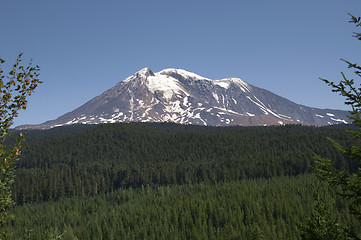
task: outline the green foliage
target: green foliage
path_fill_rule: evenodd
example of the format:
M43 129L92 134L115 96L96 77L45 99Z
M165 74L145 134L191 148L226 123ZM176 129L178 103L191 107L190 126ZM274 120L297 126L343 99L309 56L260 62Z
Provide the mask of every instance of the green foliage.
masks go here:
M311 213L312 197L312 184L315 178L311 175L293 177L276 177L269 179L258 179L226 182L214 184L196 183L198 184L163 186L146 186L136 189L120 189L108 194L102 194L92 197L83 197L79 196L40 203L29 203L12 208L12 213L17 217L8 225L9 231L15 232L14 239L21 239L28 231L24 229L32 229L30 236L34 239L48 239L56 233L71 239L195 239L300 239L300 231L295 223L298 219ZM353 225L355 220L349 215L343 206L329 209L330 218L341 219L344 225ZM360 232L360 225L355 229ZM331 191L330 196L335 195Z
M14 118L18 116L18 112L22 109L25 110L27 105L27 97L31 95L39 83L41 83L38 78L39 74L39 66L33 67L30 60L29 66L25 67L20 64L21 62L22 53L20 53L17 58L15 63L9 73L5 76L2 66L6 61L0 58L0 141L0 229L4 226L10 217L7 212L7 209L13 205L13 201L11 197L12 192L11 188L14 181L14 164L20 154L24 137L21 133L16 140L16 143L11 146L5 144L5 140L10 134L9 130L13 123ZM5 238L7 237L7 233L3 232L1 237Z
M331 212L336 206L335 202L330 193L329 192L328 185L323 184L318 180L316 180L316 185L313 186L313 196L315 200L312 213L306 220L306 222L301 227L302 231L303 231L301 235L304 240L345 240L350 239L344 233L344 229L340 225L335 217L332 217Z
M350 213L358 219L358 224L361 224L361 149L360 145L361 131L361 88L356 86L354 79L348 79L343 72L342 75L342 80L336 84L325 79L321 79L327 84L332 87L332 91L338 93L346 98L345 104L352 107L350 118L357 127L357 130L349 131L355 140L356 144L346 147L336 141L332 140L333 145L339 150L354 161L356 165L354 171L349 172L335 168L334 162L325 157L316 156L316 170L318 177L332 186L337 187L340 199L346 201L348 205ZM327 221L322 225L317 225L317 219L312 219L308 224L307 228L309 231L320 232L328 229L328 224L338 226L333 229L337 229L337 236L333 239L360 239L359 235L355 233L351 226L340 228L335 221ZM348 64L348 68L353 69L355 74L359 77L361 77L361 67L357 64L341 59ZM316 206L315 213L319 214L324 219L328 218L326 209L321 209ZM351 18L350 22L355 23L357 27L361 26L360 18L357 18L350 14ZM361 34L356 32L352 35L361 41ZM312 239L323 239L320 235ZM328 230L328 234L333 232ZM304 238L308 240L313 238Z
M121 123L98 126L73 126L41 131L27 131L27 143L22 154L22 161L17 162L17 175L15 179L13 196L19 205L28 202L55 200L65 196L92 196L130 187L135 188L148 185L163 186L177 184L181 185L202 182L208 184L254 178L304 174L308 172L314 152L337 159L338 168L350 171L354 168L354 164L335 149L329 149L328 136L344 144L350 144L352 139L345 131L343 126L335 127L307 127L303 126L215 128L161 124Z

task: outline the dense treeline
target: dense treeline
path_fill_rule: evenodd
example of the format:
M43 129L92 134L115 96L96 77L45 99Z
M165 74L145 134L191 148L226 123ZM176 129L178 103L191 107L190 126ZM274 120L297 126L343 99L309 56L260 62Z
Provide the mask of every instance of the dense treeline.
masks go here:
M147 185L167 186L171 184L212 183L241 180L240 179L304 174L310 171L314 152L335 160L338 168L350 170L354 166L340 152L333 148L327 138L327 136L344 145L349 145L352 140L351 134L346 133L344 127L309 127L299 126L210 128L195 126L181 126L173 124L146 124L132 123L130 124L111 124L88 127L75 126L45 131L30 131L26 133L26 143L21 160L17 165L17 174L14 187L14 198L18 204L36 201L56 200L63 196L92 196L103 193L109 193L122 188L136 188Z
M304 217L310 214L313 205L312 186L315 179L311 174L297 177L276 177L269 179L245 180L234 182L220 183L213 185L203 183L178 186L150 187L117 190L109 194L102 194L92 197L82 197L78 196L44 203L30 203L15 207L13 211L16 219L8 226L15 239L53 239L61 234L63 239L200 239L300 239L300 232L298 225ZM351 226L355 223L341 203L337 203L333 209L332 215L341 219L343 223Z

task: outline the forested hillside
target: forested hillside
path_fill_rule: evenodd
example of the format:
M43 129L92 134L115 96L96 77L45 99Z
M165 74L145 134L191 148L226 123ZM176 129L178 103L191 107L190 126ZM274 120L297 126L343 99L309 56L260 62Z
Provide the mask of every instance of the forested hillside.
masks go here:
M310 215L314 204L312 188L315 179L310 170L315 152L334 160L338 168L353 171L354 163L333 147L327 138L331 138L343 145L357 144L346 130L354 126L311 127L294 125L274 127L231 127L225 128L176 125L172 124L120 123L103 125L62 127L43 131L30 130L26 132L26 144L17 167L13 195L17 205L11 210L15 217L6 228L14 239L300 239L300 225L305 217ZM333 204L331 217L337 217L360 232L354 220L345 209L344 203L338 201Z
M276 177L269 179L262 179L235 181L213 184L207 184L203 183L178 186L132 188L117 190L109 194L102 194L92 197L79 197L63 198L56 202L50 201L43 203L30 203L15 207L12 211L16 218L7 229L13 233L13 239L60 239L86 239L103 240L120 239L200 239L260 239L295 240L300 239L300 232L299 226L306 217L310 215L313 205L312 186L316 178L311 175L304 175L296 177ZM356 222L349 214L342 203L337 202L330 217L337 217L345 224L350 226L354 225L360 231L360 226L355 225Z
M349 170L353 167L351 162L330 144L327 137L348 146L352 140L351 135L346 132L344 127L309 127L292 125L279 127L242 127L216 128L193 126L184 126L172 124L149 124L131 123L129 124L113 124L94 126L74 126L44 131L30 131L26 133L26 146L17 167L17 175L14 188L14 198L18 204L37 201L57 200L61 197L80 196L92 196L102 193L110 193L118 189L137 188L150 185L163 186L178 184L202 183L213 184L221 182L234 181L250 178L267 178L286 175L292 176L310 172L314 152L335 160L338 167Z

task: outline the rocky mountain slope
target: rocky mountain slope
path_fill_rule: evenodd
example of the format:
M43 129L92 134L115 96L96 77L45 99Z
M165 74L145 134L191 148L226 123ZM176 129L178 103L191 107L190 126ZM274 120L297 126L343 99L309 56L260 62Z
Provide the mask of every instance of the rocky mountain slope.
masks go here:
M24 129L29 128L44 129L73 124L91 124L125 122L172 122L182 124L195 124L211 126L228 126L235 125L248 126L294 124L317 125L327 125L349 122L347 111L313 108L297 104L266 90L259 88L237 78L229 78L218 80L212 80L181 69L166 69L154 74L149 68L145 68L115 85L114 87L97 96L78 108L55 119L38 125L26 125L20 126L16 129Z

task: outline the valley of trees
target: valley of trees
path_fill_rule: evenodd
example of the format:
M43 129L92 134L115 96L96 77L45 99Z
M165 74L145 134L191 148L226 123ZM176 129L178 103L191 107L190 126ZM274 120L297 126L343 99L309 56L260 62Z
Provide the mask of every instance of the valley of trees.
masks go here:
M30 131L26 133L26 145L22 154L22 160L17 163L17 171L13 193L15 201L20 205L27 202L57 200L62 197L78 196L92 196L102 193L110 193L117 189L136 188L149 185L165 186L177 184L206 183L214 184L218 182L235 181L251 178L269 178L275 176L292 176L311 172L310 168L314 153L335 159L338 169L350 170L355 166L340 152L331 146L327 136L344 145L350 145L353 137L341 127L325 127L321 128L296 126L270 127L243 127L215 128L169 124L141 124L137 123L123 124L119 123L82 129L82 126L65 128L70 133L56 134L57 129L44 131Z
M299 223L311 213L313 200L311 187L316 178L311 175L303 175L298 177L276 177L269 179L260 179L224 182L212 185L203 183L184 185L174 185L162 187L149 187L133 188L117 190L109 194L100 194L94 197L79 197L63 198L58 201L49 201L45 203L30 203L16 207L12 210L16 217L8 229L14 233L14 239L55 239L56 235L66 239L201 239L277 239L281 240L300 239ZM340 218L344 224L357 226L357 231L361 230L342 203L338 201L337 206L338 211L334 211L330 217Z
M355 128L348 126L311 127L294 125L275 127L240 127L218 128L169 124L121 123L93 126L71 126L42 131L30 130L26 132L26 143L22 155L22 160L18 162L13 192L13 196L17 204L11 211L16 218L7 225L7 230L13 233L13 239L106 239L301 239L300 224L311 212L314 204L312 186L316 181L311 169L314 153L334 159L337 168L351 172L357 168L356 164L330 145L328 137L344 145L358 144L346 130ZM343 202L335 201L331 215L360 232L353 216L349 214ZM335 196L334 191L329 191L330 196Z

